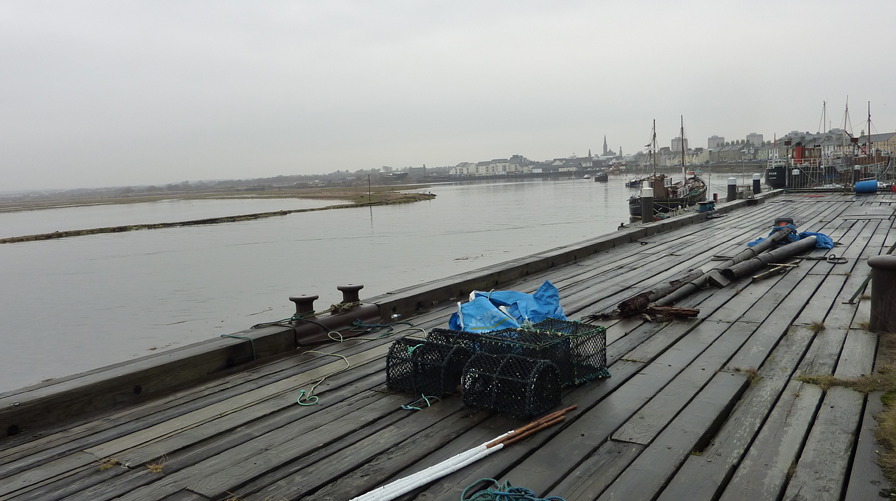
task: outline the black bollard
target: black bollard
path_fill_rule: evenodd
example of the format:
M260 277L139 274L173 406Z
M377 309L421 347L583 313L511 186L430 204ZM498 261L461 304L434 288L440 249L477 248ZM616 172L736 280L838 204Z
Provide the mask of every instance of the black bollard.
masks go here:
M645 187L641 191L641 195L640 199L641 203L641 219L642 223L653 222L654 206L654 192L653 188Z
M314 308L313 303L320 297L317 295L301 295L303 296L289 297L289 300L295 303L296 307L296 317L314 316Z
M875 332L896 333L896 256L890 255L880 255L868 259L868 265L872 268L871 275L871 283L872 287L871 296L870 330Z
M753 175L753 191L754 195L760 194L761 192L761 174L755 173Z
M729 177L727 180L727 201L729 202L733 201L737 199L737 180L733 177Z
M357 284L346 284L348 285L337 286L337 290L343 293L343 299L342 303L355 303L360 302L359 291L365 286Z

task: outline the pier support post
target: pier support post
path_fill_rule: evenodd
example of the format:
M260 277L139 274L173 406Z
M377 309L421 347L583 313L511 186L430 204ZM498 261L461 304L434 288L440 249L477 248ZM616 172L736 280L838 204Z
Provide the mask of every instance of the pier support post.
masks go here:
M734 177L729 177L727 180L727 201L729 202L733 201L737 199L737 179Z
M881 255L869 258L868 265L872 268L871 275L871 296L870 329L875 332L896 333L896 255Z
M654 206L654 189L649 187L644 187L641 191L641 195L640 199L641 205L641 223L653 222Z
M761 193L761 174L754 172L752 180L752 187L754 195L757 195Z

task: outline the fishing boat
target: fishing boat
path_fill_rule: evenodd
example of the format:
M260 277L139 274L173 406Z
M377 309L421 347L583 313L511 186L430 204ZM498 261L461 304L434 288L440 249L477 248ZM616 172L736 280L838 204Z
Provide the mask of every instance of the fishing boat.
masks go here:
M672 178L665 175L656 173L656 143L655 120L654 122L650 147L653 160L654 173L644 180L647 187L653 188L654 200L654 212L668 213L678 209L693 206L705 200L707 188L706 183L694 173L690 173L686 170L684 132L682 116L681 135L681 157L682 179L674 183ZM632 217L641 218L641 197L640 193L629 198L629 212Z
M647 178L643 178L637 177L639 178L633 178L626 182L626 187L633 188L640 188L645 180L647 180Z
M594 180L595 178L595 182L607 182L608 180L608 175L606 172L602 171L595 174Z

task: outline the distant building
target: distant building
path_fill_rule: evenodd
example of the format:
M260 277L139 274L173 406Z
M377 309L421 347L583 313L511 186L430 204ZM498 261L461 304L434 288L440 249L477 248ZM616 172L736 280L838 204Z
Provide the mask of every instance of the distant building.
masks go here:
M726 138L714 135L708 138L708 149L717 149L725 144L725 139Z
M671 150L675 152L680 152L683 150L688 150L688 142L687 138L682 139L681 137L674 137L671 142ZM682 146L682 140L683 142L683 149Z
M755 146L761 146L763 143L763 135L756 133L751 133L746 136L746 142L747 142Z

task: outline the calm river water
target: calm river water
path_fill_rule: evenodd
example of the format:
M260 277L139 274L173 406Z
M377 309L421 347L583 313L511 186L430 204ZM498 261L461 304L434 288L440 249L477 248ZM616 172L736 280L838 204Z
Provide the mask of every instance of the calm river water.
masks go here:
M254 324L288 318L294 311L289 295L319 294L318 310L342 300L336 285L363 284L362 300L388 291L484 267L615 231L620 222L628 222L627 199L633 191L625 187L623 177L612 177L608 183L577 179L433 185L425 190L437 194L434 200L404 205L318 211L246 222L85 236L46 241L0 245L3 283L0 293L3 311L0 392L79 372L249 328ZM165 222L329 205L333 202L302 200L172 200L152 203L83 207L0 214L0 237L126 224Z

